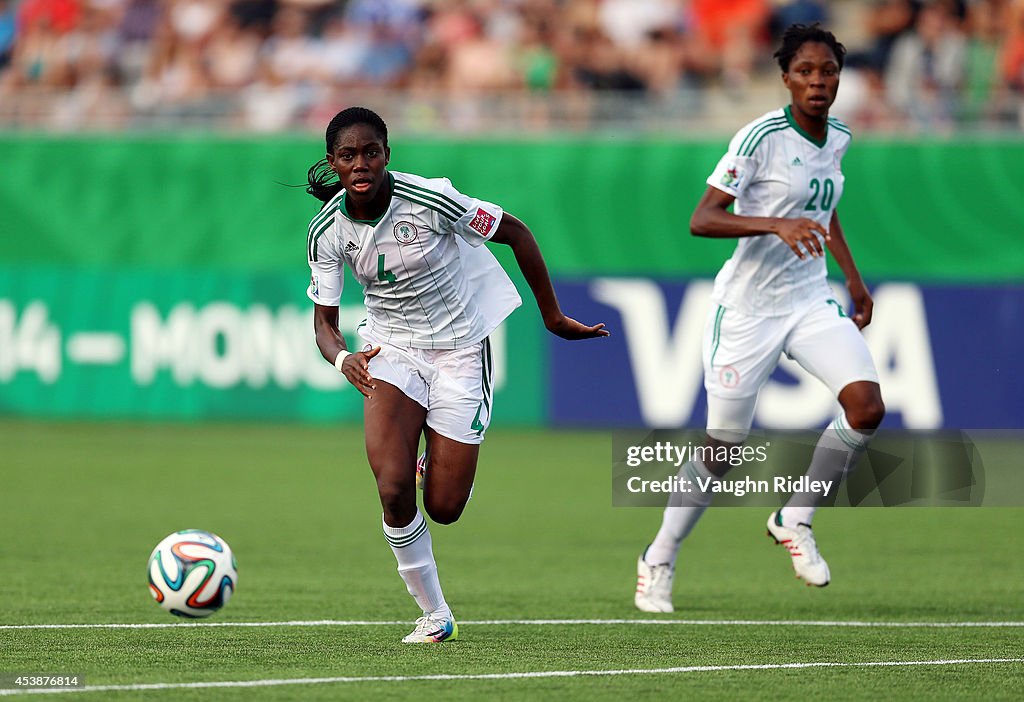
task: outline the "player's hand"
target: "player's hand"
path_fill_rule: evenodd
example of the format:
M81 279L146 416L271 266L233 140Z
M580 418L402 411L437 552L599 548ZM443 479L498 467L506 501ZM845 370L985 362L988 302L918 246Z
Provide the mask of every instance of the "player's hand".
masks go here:
M605 323L589 326L585 325L572 318L563 314L551 320L545 320L545 326L552 333L564 339L571 340L606 337L611 333L605 329Z
M378 346L364 352L353 352L344 358L340 369L350 383L369 400L375 387L374 378L369 374L368 367L369 360L378 354L382 348Z
M775 234L786 243L801 260L805 260L807 255L813 257L824 256L824 250L816 234L820 234L827 242L830 238L828 230L818 222L808 218L800 218L796 219L782 218Z
M847 285L851 298L854 313L851 318L858 328L862 329L867 326L871 322L873 310L873 300L862 280L858 280L848 281Z

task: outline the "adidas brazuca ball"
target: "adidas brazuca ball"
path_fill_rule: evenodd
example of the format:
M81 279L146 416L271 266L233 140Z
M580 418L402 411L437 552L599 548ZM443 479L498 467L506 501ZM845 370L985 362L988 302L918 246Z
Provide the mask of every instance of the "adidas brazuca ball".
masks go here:
M191 529L173 533L162 540L151 553L148 566L149 587L152 595L160 606L174 615L192 618L208 617L225 605L235 591L237 582L237 564L229 545L215 534L201 530Z

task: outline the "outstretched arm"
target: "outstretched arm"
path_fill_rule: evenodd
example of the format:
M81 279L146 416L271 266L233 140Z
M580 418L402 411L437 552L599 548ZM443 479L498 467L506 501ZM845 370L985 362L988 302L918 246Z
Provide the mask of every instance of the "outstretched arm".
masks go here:
M808 218L753 217L737 215L727 210L736 198L712 186L708 186L693 212L690 223L691 233L695 236L715 238L738 238L771 234L775 234L787 244L801 260L808 254L813 257L825 255L815 232L828 240L829 233L820 223Z
M518 265L533 293L546 328L559 337L572 340L608 336L603 323L592 326L587 326L565 315L561 310L539 247L532 233L522 221L506 212L502 217L498 228L489 240L490 241L511 246Z
M314 319L314 331L317 345L323 357L345 375L346 379L366 397L370 397L375 385L368 371L368 360L380 352L380 346L365 352L349 353L344 338L339 329L339 308L335 306L327 306L315 304Z
M830 223L830 236L827 242L828 249L845 276L854 308L854 313L851 318L858 328L862 329L870 323L873 310L873 301L863 281L854 261L843 232L839 219L837 211L833 211Z

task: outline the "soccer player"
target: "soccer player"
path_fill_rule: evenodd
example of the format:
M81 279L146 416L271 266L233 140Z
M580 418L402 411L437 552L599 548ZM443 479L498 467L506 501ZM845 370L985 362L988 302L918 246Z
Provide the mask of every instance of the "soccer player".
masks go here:
M309 169L307 192L325 203L308 228L307 251L312 274L307 296L315 303L314 330L319 351L364 395L365 446L383 509L383 532L397 559L398 571L423 614L404 643L439 642L458 638L458 627L441 589L428 526L416 502L416 461L421 432L427 446L423 502L427 513L436 523L449 524L459 519L471 492L481 443L491 419L493 366L488 336L521 302L515 288L484 242L510 245L549 331L567 340L608 336L603 324L588 326L562 314L537 243L528 227L496 205L464 195L445 178L428 178L387 170L390 157L387 128L380 116L365 108L353 107L336 114L326 129L326 157ZM339 329L339 306L345 264L363 287L367 318L358 326L359 350L351 351Z
M789 106L769 112L741 129L706 182L708 186L690 218L694 236L739 239L735 251L717 275L704 335L703 364L708 401L707 446L717 448L741 445L750 431L758 393L784 352L821 381L837 396L842 409L820 436L806 474L812 479L840 481L852 468L885 415L877 372L860 330L871 321L872 301L847 245L836 208L844 188L840 164L852 138L848 126L827 114L837 95L845 49L831 33L817 26L794 25L788 28L775 55L791 98ZM677 551L710 502L712 493L672 494L656 537L639 558L635 606L646 612L673 612L672 587ZM796 575L809 585L826 586L830 579L829 567L819 552L811 528L813 515L823 496L796 492L781 509L769 515L768 534L788 549ZM825 247L831 253L845 276L853 307L851 316L836 302L826 280ZM679 475L697 484L695 478L718 480L729 468L728 462L703 461L698 458L683 465Z

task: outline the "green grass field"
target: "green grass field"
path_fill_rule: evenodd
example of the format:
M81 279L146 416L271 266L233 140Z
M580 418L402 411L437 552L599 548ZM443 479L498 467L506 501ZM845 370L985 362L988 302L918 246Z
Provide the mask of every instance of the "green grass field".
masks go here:
M341 678L333 681L236 688L177 687L85 693L84 699L234 700L291 699L655 699L697 697L741 699L1022 699L1024 689L1024 627L924 627L914 622L1024 622L1024 510L1017 508L940 508L834 509L819 513L815 531L834 578L827 589L807 588L794 579L787 555L764 536L765 509L712 508L680 553L674 615L645 615L632 608L636 556L658 527L659 509L611 508L609 435L492 428L484 448L474 497L459 524L431 527L445 594L461 623L460 641L438 646L400 645L418 613L399 578L380 529L380 513L358 426L71 424L0 421L0 673L78 673L92 686ZM146 584L146 558L160 538L182 528L204 528L225 537L237 554L241 581L232 603L208 621L220 624L327 620L377 622L363 625L177 626L166 628L9 628L13 625L177 623L152 602ZM575 620L574 622L514 624L494 620ZM932 661L927 665L850 665ZM880 626L838 626L833 622L867 622ZM583 623L595 619L626 620L612 624ZM847 664L800 668L784 664Z

